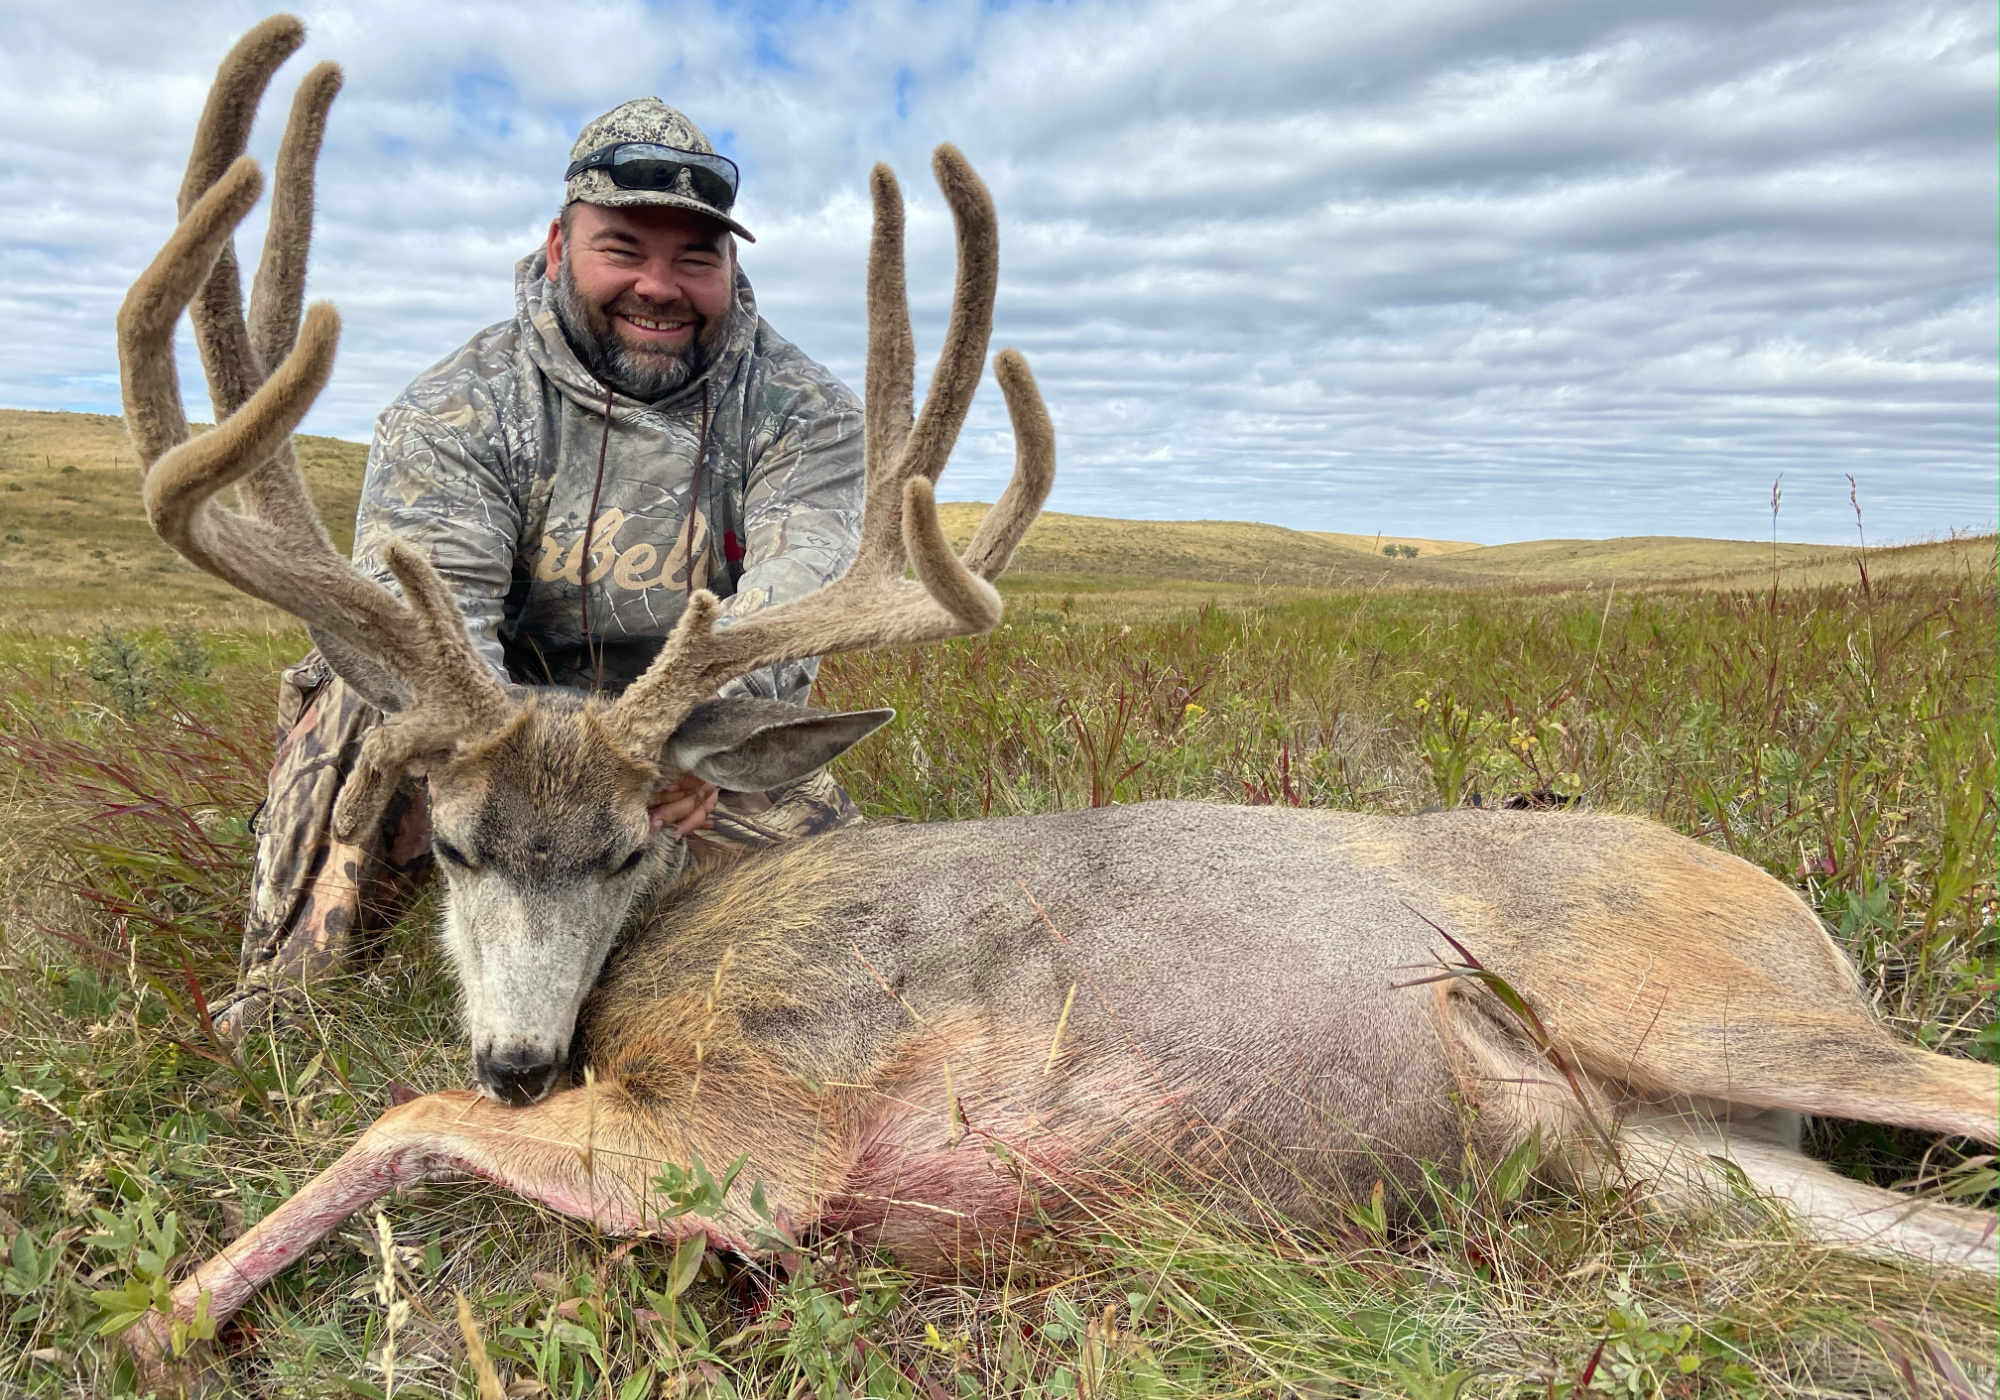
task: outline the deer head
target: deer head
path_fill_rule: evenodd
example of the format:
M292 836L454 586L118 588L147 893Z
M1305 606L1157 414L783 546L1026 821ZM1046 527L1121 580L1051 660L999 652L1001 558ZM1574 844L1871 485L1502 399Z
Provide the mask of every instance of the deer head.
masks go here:
M335 833L349 840L376 821L405 773L428 779L437 858L449 891L442 933L459 975L479 1086L501 1102L532 1103L557 1082L583 999L642 893L680 876L689 857L676 832L650 828L647 798L681 772L744 791L771 787L818 767L892 717L887 710L835 716L768 701L713 699L725 681L778 661L984 633L1002 614L993 586L1053 482L1053 431L1025 361L1009 349L994 361L1018 442L1014 478L961 557L951 549L936 514L933 486L953 447L984 366L997 276L996 222L989 193L954 147L939 146L932 165L957 225L958 270L949 328L921 414L914 411L914 349L904 285L902 196L886 166L872 171L874 223L869 269L865 511L858 557L842 577L818 593L718 626L718 600L697 590L654 664L617 699L502 683L476 655L445 581L415 547L391 543L384 556L401 596L357 572L331 545L292 455L289 438L332 372L339 317L325 302L301 312L316 154L340 73L322 64L301 85L279 153L270 225L246 318L230 239L263 188L259 167L241 152L269 77L303 40L303 25L282 15L253 28L223 62L197 132L174 233L128 294L117 321L127 427L144 471L144 502L156 532L192 563L303 621L338 673L390 716L368 736L334 813ZM182 310L190 309L218 420L215 431L190 439L171 344ZM239 511L215 500L228 485L239 487Z

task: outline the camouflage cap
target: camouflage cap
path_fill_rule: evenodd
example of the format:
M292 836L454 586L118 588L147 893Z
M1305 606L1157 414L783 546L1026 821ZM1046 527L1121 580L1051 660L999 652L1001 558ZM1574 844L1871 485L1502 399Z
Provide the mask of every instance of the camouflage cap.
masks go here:
M717 154L705 134L683 113L653 96L627 101L586 125L571 148L570 161L575 162L602 148L624 142L654 143L685 151ZM683 174L681 186L673 190L623 189L614 183L609 172L599 167L583 171L566 182L564 206L577 202L613 207L643 205L660 205L681 208L713 218L747 241L754 242L754 236L726 212L700 198Z

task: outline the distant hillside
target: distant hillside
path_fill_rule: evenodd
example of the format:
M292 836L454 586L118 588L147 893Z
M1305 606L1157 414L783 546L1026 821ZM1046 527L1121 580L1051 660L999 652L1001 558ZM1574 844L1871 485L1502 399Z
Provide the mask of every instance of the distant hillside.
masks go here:
M1242 598L1244 589L1349 587L1546 588L1768 586L1773 551L1768 543L1664 537L1539 541L1490 547L1432 539L1295 531L1272 525L1221 521L1161 522L1044 514L1030 531L1005 582L1015 594L1120 594L1121 606L1169 607L1206 597ZM194 616L214 626L284 626L276 614L188 566L157 540L142 517L136 471L120 420L111 416L0 410L0 619L59 632L92 626L106 616L155 621ZM367 450L344 440L300 435L296 449L330 532L347 549ZM1909 570L1966 570L1992 577L1995 542L1988 538L1869 552L1869 568L1878 577ZM1781 543L1776 554L1787 586L1854 579L1854 550ZM987 509L976 502L941 506L946 531L962 545ZM1384 557L1385 543L1415 547L1416 558Z
M1418 558L1386 558L1375 551L1376 537L1294 531L1262 523L1134 521L1044 513L1030 530L1006 579L1015 591L1120 586L1119 580L1247 584L1283 587L1601 588L1694 585L1768 586L1773 555L1770 543L1678 537L1631 537L1599 541L1550 540L1486 547L1458 542L1381 537L1381 543L1409 543L1419 548ZM1993 567L1993 539L1869 551L1870 571L1882 576L1908 570ZM1854 579L1854 550L1834 546L1780 543L1775 554L1786 586ZM939 507L950 538L967 542L988 507L977 503L952 503Z
M1426 557L1480 549L1485 547L1473 542L1436 540L1424 538L1375 534L1375 535L1320 531L1305 531L1311 536L1371 554L1379 554L1386 545L1406 546L1417 549L1419 556Z
M119 417L0 409L0 617L60 629L105 613L126 612L153 618L196 615L221 625L270 624L278 615L184 562L155 537L142 513L136 464ZM342 550L350 547L366 447L338 439L299 435L294 446L332 537Z
M1425 556L1424 545L1443 551L1479 548L1431 541L1417 542L1418 559L1387 558L1369 548L1373 538L1300 532L1269 524L1216 521L1135 521L1044 512L1033 524L1008 576L1022 582L1033 576L1057 576L1081 580L1118 578L1305 587L1369 586L1387 582L1450 582L1434 573L1438 558ZM988 508L984 503L943 503L939 513L950 538L961 545L967 542ZM1341 542L1359 537L1362 547Z
M1603 540L1546 540L1485 547L1472 556L1454 556L1443 567L1475 573L1482 578L1509 578L1538 582L1600 583L1615 578L1638 582L1748 569L1769 571L1774 556L1770 543L1667 536L1637 536ZM1827 554L1828 546L1779 544L1779 563L1797 562Z
M1600 540L1548 540L1487 547L1437 560L1436 573L1475 586L1506 586L1600 588L1613 585L1651 588L1679 586L1764 588L1770 585L1774 554L1771 543L1686 537L1637 536ZM1900 573L1972 570L1992 575L1995 537L1983 536L1868 550L1866 560L1871 577L1886 578ZM1791 587L1856 581L1859 550L1841 546L1780 543L1775 551L1781 585Z

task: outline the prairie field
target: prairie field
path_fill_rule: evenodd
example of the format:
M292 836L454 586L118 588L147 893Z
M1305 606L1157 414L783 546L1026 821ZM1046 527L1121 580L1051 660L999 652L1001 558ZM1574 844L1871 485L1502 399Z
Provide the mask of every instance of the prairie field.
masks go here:
M1528 555L1482 576L1308 580L1094 574L1056 531L1010 585L1008 620L987 639L826 663L819 704L897 707L898 721L839 762L839 774L871 819L956 820L1172 797L1389 813L1537 795L1643 815L1756 863L1801 891L1850 954L1881 1017L1901 1036L1952 1055L1996 1061L1996 768L2000 610L1991 537L1869 555L1867 583L1847 553L1713 557L1614 582ZM389 1200L381 1221L357 1218L270 1286L216 1340L241 1395L477 1396L454 1304L463 1292L509 1395L978 1396L1976 1396L1994 1393L2000 1330L1992 1281L1939 1275L1814 1245L1754 1196L1696 1219L1535 1181L1526 1160L1466 1181L1444 1162L1422 1199L1358 1203L1338 1232L1246 1231L1169 1192L1136 1186L1119 1209L978 1286L927 1283L828 1240L779 1270L660 1244L629 1245L478 1183L440 1182ZM105 609L65 574L0 640L0 1395L111 1396L132 1390L109 1334L335 1157L402 1085L424 1092L471 1082L428 896L295 1024L231 1048L207 1032L207 1008L233 980L276 669L305 650L303 634L263 613L141 598ZM1967 1142L1821 1120L1811 1150L1852 1174L1920 1194L1994 1204L1994 1161ZM1441 570L1490 552L1441 550L1400 564ZM1216 540L1162 532L1161 559Z
M390 1201L387 1263L373 1222L358 1219L266 1291L219 1340L245 1395L475 1395L453 1317L463 1291L514 1394L970 1395L1975 1395L1993 1392L1994 1287L1813 1247L1755 1200L1695 1221L1650 1215L1625 1201L1539 1187L1518 1172L1435 1189L1406 1213L1364 1205L1335 1236L1248 1235L1169 1195L1135 1190L1127 1210L981 1288L928 1285L827 1243L783 1277L736 1262L617 1242L481 1185L438 1184ZM1952 1054L1994 1060L1996 595L1990 542L1950 570L1764 591L1328 590L1260 604L1208 604L1118 621L1115 600L1023 594L991 638L826 665L822 702L896 705L899 721L841 762L841 776L872 817L947 820L1173 797L1389 812L1539 792L1646 815L1752 860L1801 889L1852 955L1881 1014L1902 1035ZM352 979L326 987L303 1023L231 1050L203 1032L205 1007L232 979L273 670L303 647L296 633L183 628L9 637L0 754L6 941L0 947L0 1224L7 1234L0 1392L116 1395L124 1377L103 1330L149 1305L157 1280L225 1242L335 1155L402 1084L426 1091L469 1082L448 980L416 908ZM1822 1121L1814 1150L1877 1182L1991 1202L1993 1165L1962 1143Z

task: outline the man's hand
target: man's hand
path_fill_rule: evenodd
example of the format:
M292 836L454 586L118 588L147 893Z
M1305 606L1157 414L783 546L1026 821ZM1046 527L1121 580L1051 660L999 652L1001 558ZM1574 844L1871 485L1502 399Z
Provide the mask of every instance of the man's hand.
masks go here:
M683 774L671 785L654 793L649 803L649 815L652 829L657 831L671 824L682 837L710 825L710 815L719 797L719 788L691 774Z

